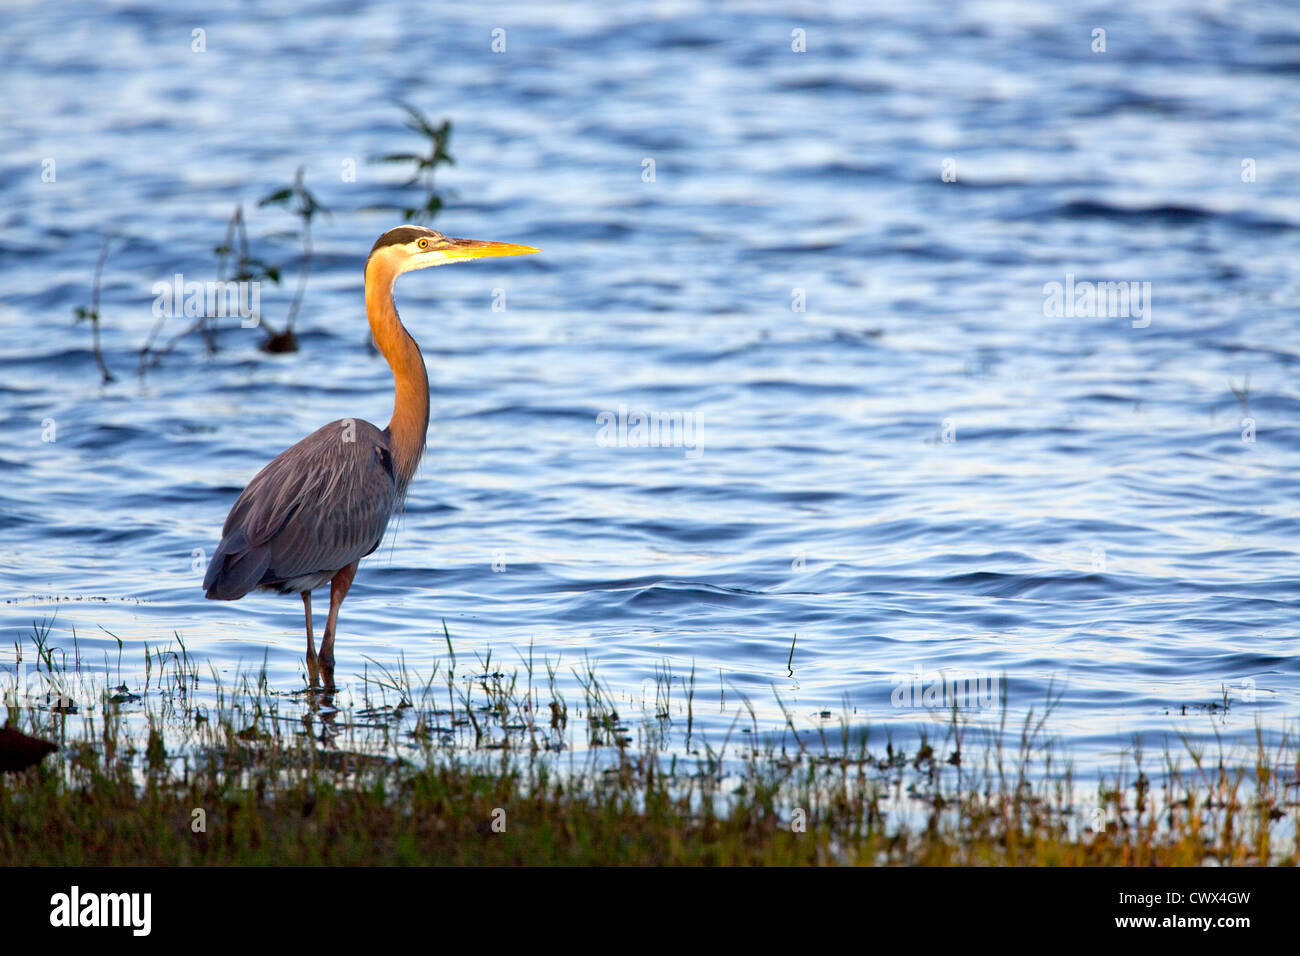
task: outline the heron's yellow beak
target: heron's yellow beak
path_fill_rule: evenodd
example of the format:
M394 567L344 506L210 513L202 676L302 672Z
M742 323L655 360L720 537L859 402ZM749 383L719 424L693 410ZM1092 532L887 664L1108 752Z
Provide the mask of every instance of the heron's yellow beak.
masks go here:
M542 250L529 246L498 242L463 239L449 239L450 245L440 249L448 259L467 259L487 257L499 257L532 254Z

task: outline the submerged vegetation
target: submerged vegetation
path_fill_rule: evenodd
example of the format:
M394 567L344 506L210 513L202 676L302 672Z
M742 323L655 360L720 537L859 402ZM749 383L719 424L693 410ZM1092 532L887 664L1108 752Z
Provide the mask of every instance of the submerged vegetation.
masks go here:
M271 352L291 352L297 350L297 341L294 331L294 326L305 291L313 254L311 235L312 220L319 214L329 212L306 187L304 181L305 168L299 166L292 184L274 191L259 201L259 206L284 206L300 219L300 228L296 234L302 243L302 254L300 264L298 285L289 308L284 329L277 331L267 328L267 338L263 345L264 350Z
M305 296L314 253L311 229L316 216L331 213L305 185L305 167L299 166L291 183L275 189L258 201L257 207L281 207L299 220L295 230L269 233L261 238L264 243L293 238L301 244L296 287L282 328L273 327L260 312L260 290L250 307L244 290L268 281L278 286L287 264L278 264L250 254L247 220L242 203L236 206L227 224L224 239L212 249L217 260L217 279L208 285L220 292L191 296L187 287L171 289L164 309L155 304L156 321L139 350L138 375L143 376L188 337L199 333L209 354L218 352L219 319L234 316L238 327L260 329L264 337L260 348L269 353L296 352L299 346L294 327ZM423 189L417 205L396 204L367 207L360 211L395 212L413 223L429 224L443 208L445 193L437 189L433 180L438 166L456 164L448 149L453 124L445 118L438 126L410 104L397 103L407 116L404 126L425 139L425 153L401 152L371 157L371 163L412 163L411 175L399 188L406 190L419 184ZM101 349L100 289L104 267L114 236L105 239L93 273L90 305L74 309L74 321L91 323L93 353L104 385L115 381ZM169 319L181 312L193 321L160 346L156 344ZM228 298L238 288L237 302Z
M557 683L558 665L521 653L520 669L506 675L489 657L460 672L449 635L447 660L425 678L369 664L356 701L272 688L264 670L224 681L189 655L179 635L172 647L147 649L142 670L126 676L120 654L87 676L75 649L52 647L48 627L37 627L27 647L14 649L31 679L0 684L12 728L55 743L58 750L34 768L0 775L0 858L13 865L219 864L740 864L1107 865L1296 864L1298 749L1290 742L1244 754L1166 753L1156 774L1136 747L1094 791L1078 785L1045 736L1053 702L1014 729L1002 721L991 733L955 710L939 741L922 738L909 752L854 726L847 717L822 730L781 734L761 736L754 716L720 741L704 740L694 720L695 677L657 668L655 698L636 722L620 714L589 661L573 671L583 699L567 701Z
M74 310L74 316L77 323L88 321L92 329L92 350L101 375L101 383L106 384L116 379L108 368L103 355L100 336L100 318L99 304L103 267L113 240L113 236L106 236L103 241L100 253L96 261L92 282L91 301L89 307L79 307Z
M385 206L380 208L397 212L404 220L417 224L429 224L438 214L444 206L444 195L435 187L435 174L439 164L455 165L455 160L447 150L453 125L446 118L437 126L411 104L397 103L407 114L406 128L424 138L427 154L406 152L380 155L370 158L373 163L413 163L412 174L404 185L408 187L422 182L425 194L419 206Z

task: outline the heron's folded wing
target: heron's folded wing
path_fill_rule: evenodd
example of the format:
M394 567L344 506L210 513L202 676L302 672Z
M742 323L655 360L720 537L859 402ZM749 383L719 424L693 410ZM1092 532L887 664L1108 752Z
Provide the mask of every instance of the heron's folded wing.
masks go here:
M236 502L223 529L223 543L239 541L246 551L263 551L267 559L263 582L291 579L300 575L341 569L374 550L381 541L398 498L387 437L371 424L350 419L324 426L281 454L254 477Z

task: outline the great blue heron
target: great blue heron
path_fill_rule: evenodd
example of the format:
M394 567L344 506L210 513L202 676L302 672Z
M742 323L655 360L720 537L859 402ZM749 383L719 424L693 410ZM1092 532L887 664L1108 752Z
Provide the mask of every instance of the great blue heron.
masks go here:
M304 606L307 642L306 663L312 687L334 687L334 643L338 614L361 559L378 548L392 514L399 508L425 448L429 406L427 373L419 347L401 323L391 294L397 277L404 272L483 257L531 254L541 250L522 245L452 238L428 228L404 224L381 235L371 250L365 266L365 306L374 342L389 363L395 380L394 413L383 431L362 419L343 419L324 426L275 458L252 479L231 509L202 585L208 599L235 600L255 589L301 594ZM310 593L327 582L331 584L330 607L319 656L315 652Z

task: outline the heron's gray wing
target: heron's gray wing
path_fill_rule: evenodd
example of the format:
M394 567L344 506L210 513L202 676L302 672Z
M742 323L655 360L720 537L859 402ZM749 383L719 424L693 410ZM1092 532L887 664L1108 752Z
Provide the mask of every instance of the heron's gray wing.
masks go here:
M209 598L237 599L260 584L272 585L315 574L336 572L378 548L397 501L397 489L387 435L365 421L345 419L322 427L278 456L257 474L236 501L223 528L223 539L209 566L204 586Z

